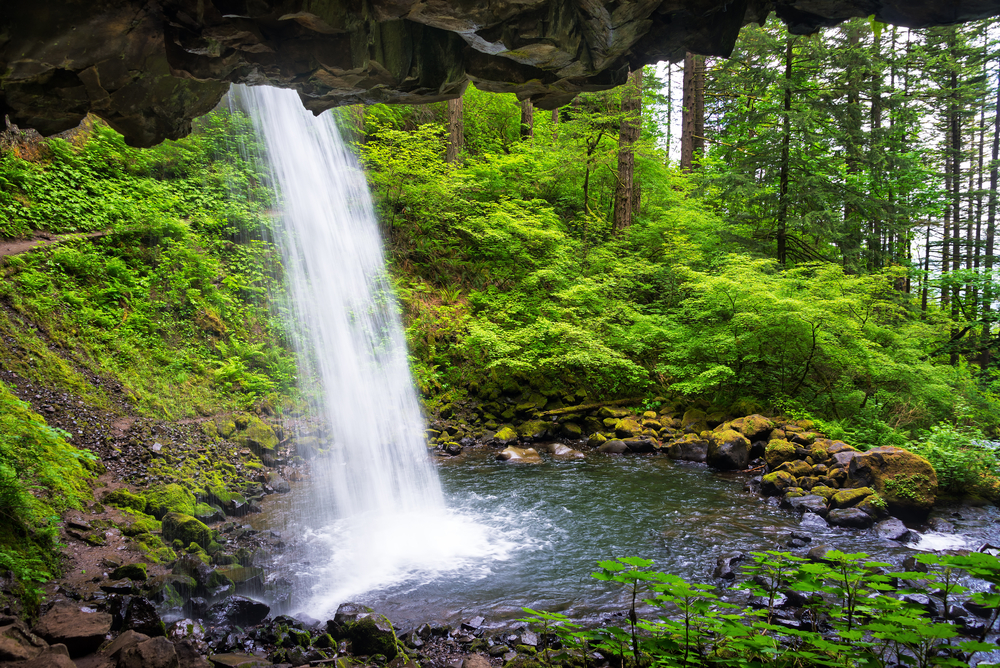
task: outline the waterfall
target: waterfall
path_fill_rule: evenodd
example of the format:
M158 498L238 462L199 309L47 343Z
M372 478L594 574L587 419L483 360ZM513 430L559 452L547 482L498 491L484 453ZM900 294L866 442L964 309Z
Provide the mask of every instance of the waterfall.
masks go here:
M310 496L301 506L295 529L310 548L298 567L302 591L295 592L290 608L319 617L330 616L338 604L361 597L367 592L456 566L463 557L493 553L485 528L446 509L441 486L426 449L423 418L408 366L402 328L382 249L378 225L363 172L345 146L330 112L316 117L303 108L295 91L238 85L233 92L252 119L257 137L262 141L281 212L275 239L282 253L293 318L290 325L302 363L310 366L299 375L317 378L322 387L315 410L331 427L328 454L313 461Z

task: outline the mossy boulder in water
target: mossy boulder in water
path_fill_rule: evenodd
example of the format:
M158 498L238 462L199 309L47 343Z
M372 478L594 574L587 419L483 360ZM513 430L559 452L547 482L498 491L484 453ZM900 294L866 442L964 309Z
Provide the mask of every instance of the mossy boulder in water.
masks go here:
M769 419L758 414L754 414L742 418L740 423L737 427L734 420L734 428L737 428L749 441L765 440L774 428L774 423Z
M544 438L550 429L551 423L539 420L533 420L524 423L517 427L517 434L524 439L533 440Z
M591 434L588 440L588 447L598 448L606 442L607 442L607 438L602 434L597 432Z
M669 457L676 460L698 462L703 463L706 461L709 444L708 440L701 437L695 434L688 434L682 438L674 441L669 445L668 452Z
M364 656L384 655L390 661L397 656L397 641L391 624L382 615L366 614L359 615L356 621L347 623L346 634L351 643L352 654Z
M706 457L707 463L714 468L725 471L745 469L749 461L750 442L745 436L732 429L713 434L708 446Z
M881 446L855 456L850 460L848 477L875 489L887 504L890 512L903 514L926 515L933 505L938 484L935 470L928 460L905 449L892 446Z
M196 518L192 516L175 512L169 512L162 519L162 531L163 539L167 541L179 540L186 545L194 543L207 549L212 543L212 532L210 528Z
M634 418L628 417L620 420L614 425L616 435L620 438L628 438L636 436L642 433L643 428Z
M160 485L146 490L143 494L147 502L146 512L161 520L168 513L173 512L188 515L193 514L196 506L196 499L192 493L180 485L175 483Z
M695 433L700 433L707 429L706 415L704 411L697 409L691 409L686 411L681 419L681 429Z
M778 495L788 488L794 486L795 482L795 478L790 473L783 471L776 471L763 476L761 482L761 490L764 495Z
M862 501L873 494L874 490L868 487L863 487L859 488L846 489L836 492L831 498L831 506L834 508L845 508L857 506Z

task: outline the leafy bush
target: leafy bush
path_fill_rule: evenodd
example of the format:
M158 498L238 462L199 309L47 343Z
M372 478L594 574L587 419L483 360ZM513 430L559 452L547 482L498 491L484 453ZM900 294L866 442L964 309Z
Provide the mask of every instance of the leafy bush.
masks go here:
M1000 463L996 447L988 442L980 430L969 427L957 427L944 422L931 428L922 439L907 446L912 451L926 458L933 466L937 475L939 488L942 492L959 496L971 494L993 499L1000 498Z

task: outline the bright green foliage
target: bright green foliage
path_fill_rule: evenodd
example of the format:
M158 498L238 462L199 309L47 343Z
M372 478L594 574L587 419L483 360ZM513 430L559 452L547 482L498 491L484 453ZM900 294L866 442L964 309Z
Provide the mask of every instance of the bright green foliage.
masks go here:
M939 489L944 493L958 496L977 495L993 500L1000 498L1000 464L996 449L988 444L985 437L979 429L958 427L943 423L933 427L923 438L908 446L910 450L926 458L933 466L937 475Z
M891 565L867 560L868 555L829 551L822 562L812 562L785 552L755 552L743 573L751 578L736 587L749 589L757 606L743 607L724 601L714 586L688 583L674 575L650 571L651 561L629 558L599 564L604 571L593 575L599 580L616 582L645 596L644 602L660 610L657 620L638 619L632 602L628 629L612 626L585 630L561 614L528 610L530 622L558 635L564 647L561 651L539 648L541 656L558 661L596 650L609 659L638 666L825 666L886 668L897 665L966 667L975 663L979 652L995 652L1000 646L986 641L1000 615L1000 596L978 585L971 589L959 583L959 572L994 585L1000 582L1000 560L983 552L960 556L919 555L918 560L930 568L928 573L886 572ZM963 639L955 623L934 621L920 605L902 600L904 594L928 594L932 589L945 610L962 595L989 609L989 618L979 637ZM791 628L775 615L778 598L790 590L806 598L804 624Z
M92 496L88 482L92 475L86 467L97 458L91 453L74 448L68 441L70 434L46 425L45 420L12 394L7 386L0 381L0 567L10 570L25 583L46 581L59 571L59 563L56 557L57 522L60 512L77 507Z
M0 294L12 309L0 311L0 340L18 343L10 349L0 342L0 356L7 367L50 387L69 388L98 405L108 404L103 389L91 385L75 367L118 378L142 411L164 416L187 415L228 407L241 407L290 389L296 370L291 354L274 340L282 331L267 307L275 270L281 265L274 247L260 238L268 235L269 218L264 213L270 197L263 175L236 150L235 135L249 136L245 117L218 112L203 120L196 135L143 151L126 146L120 135L99 123L78 138L78 146L54 138L38 146L39 158L29 161L6 151L0 158L0 181L9 184L0 206L5 206L7 227L0 227L0 237L33 232L93 232L97 237L73 236L41 251L5 258Z

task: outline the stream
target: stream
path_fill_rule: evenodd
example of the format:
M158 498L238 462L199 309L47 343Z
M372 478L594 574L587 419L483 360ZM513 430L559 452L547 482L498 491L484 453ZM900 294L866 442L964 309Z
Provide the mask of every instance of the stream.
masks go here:
M495 451L475 448L456 458L436 461L449 510L445 517L406 517L389 531L394 538L379 548L387 555L406 554L380 562L379 554L363 551L360 563L354 550L351 527L309 528L296 519L309 515L298 505L311 502L307 483L274 501L252 520L255 528L281 528L289 547L265 560L272 586L262 595L276 610L321 619L332 618L338 604L348 601L368 604L404 628L425 622L455 624L479 614L496 623L524 617L522 607L561 612L579 620L591 620L624 610L625 600L622 589L590 578L598 560L635 555L656 561L656 568L696 581L710 581L716 558L725 552L782 549L792 529L813 535L807 548L824 543L847 552L864 552L895 563L918 551L965 548L1000 542L999 509L966 507L936 510L930 524L944 531L913 526L922 532L905 545L880 538L876 531L854 531L804 524L798 514L744 490L745 475L714 473L704 466L655 457L618 457L593 453L582 459L562 460L548 457L539 465L513 465L495 460Z

